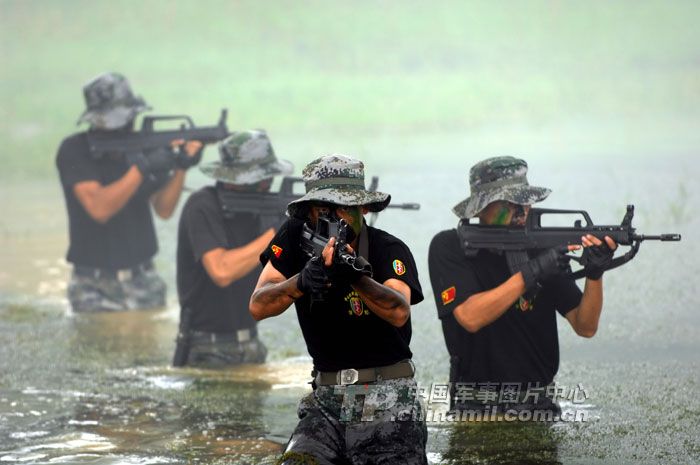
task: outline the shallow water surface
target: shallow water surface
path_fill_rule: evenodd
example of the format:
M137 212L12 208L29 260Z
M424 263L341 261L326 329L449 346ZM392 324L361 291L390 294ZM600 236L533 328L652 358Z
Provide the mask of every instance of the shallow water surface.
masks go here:
M94 315L72 315L63 296L69 268L63 260L66 244L64 209L56 180L39 183L1 185L4 202L0 226L0 463L158 464L163 463L274 463L296 423L296 403L308 390L310 364L293 311L260 324L260 334L270 350L269 364L218 371L170 368L178 313L174 289L175 220L158 223L161 251L155 262L170 285L168 308L151 311ZM696 162L692 157L633 163L611 157L607 169L571 161L531 162L531 183L550 186L554 192L542 206L588 209L596 223L620 223L627 202L637 205L636 225L642 233L680 232L685 236L680 244L645 243L635 261L605 276L606 303L598 334L591 340L576 337L564 320L560 320L561 364L557 382L568 389L586 389L584 402L563 401L564 411L586 411L586 421L546 423L429 421L429 459L434 463L694 463L700 455L698 332L700 317L695 308L698 271L698 222L691 207L700 204ZM449 209L466 195L467 161L457 173L426 166L396 169L382 174L380 189L392 193L395 202L421 201L420 212L386 211L376 223L407 241L416 258L426 300L413 308L413 350L421 387L446 384L448 363L427 274L427 247L434 233L457 224ZM433 411L444 411L444 403L426 400Z

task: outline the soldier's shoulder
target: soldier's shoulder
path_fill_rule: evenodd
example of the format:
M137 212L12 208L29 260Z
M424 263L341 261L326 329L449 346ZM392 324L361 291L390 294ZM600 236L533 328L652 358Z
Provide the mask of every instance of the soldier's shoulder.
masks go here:
M210 206L218 207L218 201L216 197L216 189L212 186L205 186L191 193L187 199L183 208L188 210Z
M86 131L80 131L67 136L61 141L59 150L63 150L69 148L73 149L78 147L87 149L87 135Z
M367 228L370 242L378 245L384 247L394 244L402 245L407 248L409 247L399 238L390 233L378 228L368 226Z
M216 186L207 185L200 188L192 192L190 196L191 198L200 199L207 199L216 198Z
M84 162L86 158L89 158L89 148L86 136L86 132L82 131L69 135L62 140L56 155L56 162L59 167L66 165L70 165L79 161Z
M450 247L459 246L459 238L456 229L448 229L439 232L432 238L429 249L429 253L437 249L443 249L446 247Z
M87 131L85 130L80 130L82 131L77 131L65 137L64 140L71 140L80 139L84 140L85 139L87 135Z
M458 238L457 230L454 228L443 230L435 234L432 241L450 241L457 240Z

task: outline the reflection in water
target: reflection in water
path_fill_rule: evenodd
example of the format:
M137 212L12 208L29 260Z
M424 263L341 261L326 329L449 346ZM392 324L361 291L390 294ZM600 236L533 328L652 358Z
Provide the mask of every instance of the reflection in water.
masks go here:
M143 311L84 314L74 314L72 318L74 334L71 340L72 358L91 363L96 361L104 367L124 366L167 365L170 361L162 355L164 351L171 350L174 346L174 332L172 322L164 318L162 311Z
M519 422L505 423L484 421L486 422L469 422L456 424L450 427L448 443L448 449L442 455L442 463L447 464L529 464L552 465L561 463L558 458L558 442L553 425L541 422Z

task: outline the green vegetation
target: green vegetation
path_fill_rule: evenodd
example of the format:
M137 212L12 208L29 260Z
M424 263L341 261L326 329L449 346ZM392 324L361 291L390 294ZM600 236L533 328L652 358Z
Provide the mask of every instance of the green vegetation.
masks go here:
M697 125L700 114L700 33L694 23L700 12L700 2L577 2L529 1L517 2L432 2L376 1L344 2L166 1L1 0L0 5L0 133L6 153L3 180L19 175L54 176L53 158L59 141L70 132L83 108L81 85L105 70L122 71L158 113L189 113L201 124L214 123L221 107L230 107L230 128L266 127L279 153L302 165L312 155L333 150L349 151L386 166L396 163L399 150L413 160L444 153L515 151L532 156L689 154L698 147Z

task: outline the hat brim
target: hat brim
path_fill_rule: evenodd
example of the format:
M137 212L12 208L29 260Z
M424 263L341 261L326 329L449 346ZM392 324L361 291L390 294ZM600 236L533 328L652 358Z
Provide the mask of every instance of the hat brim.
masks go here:
M521 205L529 205L545 200L552 191L548 188L526 185L506 187L493 190L489 192L482 192L471 196L455 205L451 211L460 218L470 218L474 217L492 202L499 201L506 201Z
M391 196L386 193L374 191L368 191L364 189L334 188L323 188L319 189L313 189L298 199L289 203L287 209L290 216L294 215L299 207L308 202L325 202L343 206L364 206L368 208L370 212L379 212L385 209L389 204L391 200Z
M293 164L286 160L278 160L271 163L247 166L243 167L239 166L222 164L219 160L200 166L200 170L206 175L218 181L232 184L243 185L253 184L278 175L290 175L293 171Z
M87 123L97 128L110 130L120 128L131 122L139 113L151 110L150 106L143 104L132 106L118 106L103 110L91 109L85 110L78 120L76 124Z

